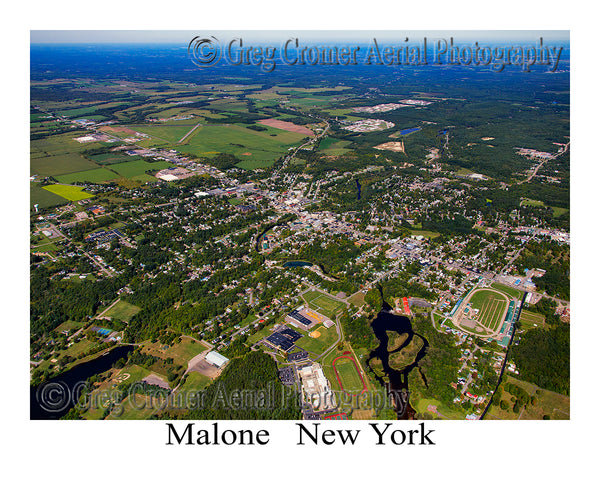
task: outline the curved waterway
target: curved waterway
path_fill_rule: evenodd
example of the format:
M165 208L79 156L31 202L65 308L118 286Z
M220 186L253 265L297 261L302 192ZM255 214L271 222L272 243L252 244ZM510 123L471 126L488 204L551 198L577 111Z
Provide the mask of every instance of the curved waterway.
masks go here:
M80 364L65 372L37 386L30 387L30 419L34 420L41 419L58 419L67 413L77 402L84 382L91 376L102 373L110 369L116 361L127 356L135 347L127 345L116 347L104 354L90 361Z
M410 397L408 386L408 376L426 354L429 345L426 339L413 331L409 317L393 314L391 306L384 301L381 309L371 325L375 335L380 342L378 347L370 353L366 364L382 386L386 388L387 394L391 397L398 419L413 419L415 412L409 401ZM413 362L399 370L392 368L389 363L390 355L400 351L408 346L413 339L415 335L422 339L423 345L417 354ZM401 335L407 334L406 340L396 349L388 352L389 337L387 331L396 332ZM381 361L383 371L388 379L387 383L385 377L378 375L371 366L371 360L376 358ZM427 385L426 379L419 370L421 376Z

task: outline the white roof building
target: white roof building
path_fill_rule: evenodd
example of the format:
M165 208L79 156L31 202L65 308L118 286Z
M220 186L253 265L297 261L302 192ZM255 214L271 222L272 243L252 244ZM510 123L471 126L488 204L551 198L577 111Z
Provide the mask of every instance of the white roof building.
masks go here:
M230 360L217 352L213 350L212 350L206 355L205 359L207 362L217 367L217 368L221 368Z

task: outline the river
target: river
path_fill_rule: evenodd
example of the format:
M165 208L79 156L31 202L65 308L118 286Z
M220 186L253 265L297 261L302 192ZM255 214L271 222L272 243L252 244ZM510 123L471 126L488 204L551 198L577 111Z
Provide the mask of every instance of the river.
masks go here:
M109 370L116 361L127 356L129 352L133 351L134 347L129 345L116 347L104 354L90 361L80 364L65 372L37 386L30 387L30 419L34 420L43 419L58 419L67 413L75 404L79 398L86 380L92 376Z
M414 419L415 411L409 402L410 398L408 387L408 376L426 354L429 345L426 339L413 331L411 322L408 317L391 313L392 309L384 300L381 310L371 324L375 335L380 342L378 347L370 353L367 363L368 367L392 399L397 419ZM400 351L408 346L415 335L422 339L423 345L417 354L413 362L398 371L389 365L389 355ZM396 349L388 352L388 331L394 331L401 335L407 334L406 340ZM383 371L388 377L387 383L384 376L378 376L371 366L371 360L376 358L381 360ZM426 385L426 379L419 370Z

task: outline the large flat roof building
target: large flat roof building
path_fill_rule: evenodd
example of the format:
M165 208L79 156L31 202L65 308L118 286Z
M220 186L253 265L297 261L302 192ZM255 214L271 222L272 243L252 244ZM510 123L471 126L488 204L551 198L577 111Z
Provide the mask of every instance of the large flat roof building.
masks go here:
M230 360L217 352L213 350L212 350L206 355L205 360L212 365L218 368L221 368Z

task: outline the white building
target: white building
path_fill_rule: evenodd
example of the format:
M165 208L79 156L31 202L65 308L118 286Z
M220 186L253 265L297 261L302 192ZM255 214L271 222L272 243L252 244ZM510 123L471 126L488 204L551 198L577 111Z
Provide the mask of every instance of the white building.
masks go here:
M221 368L230 360L217 352L213 350L212 350L206 355L205 359L208 363L218 368Z

